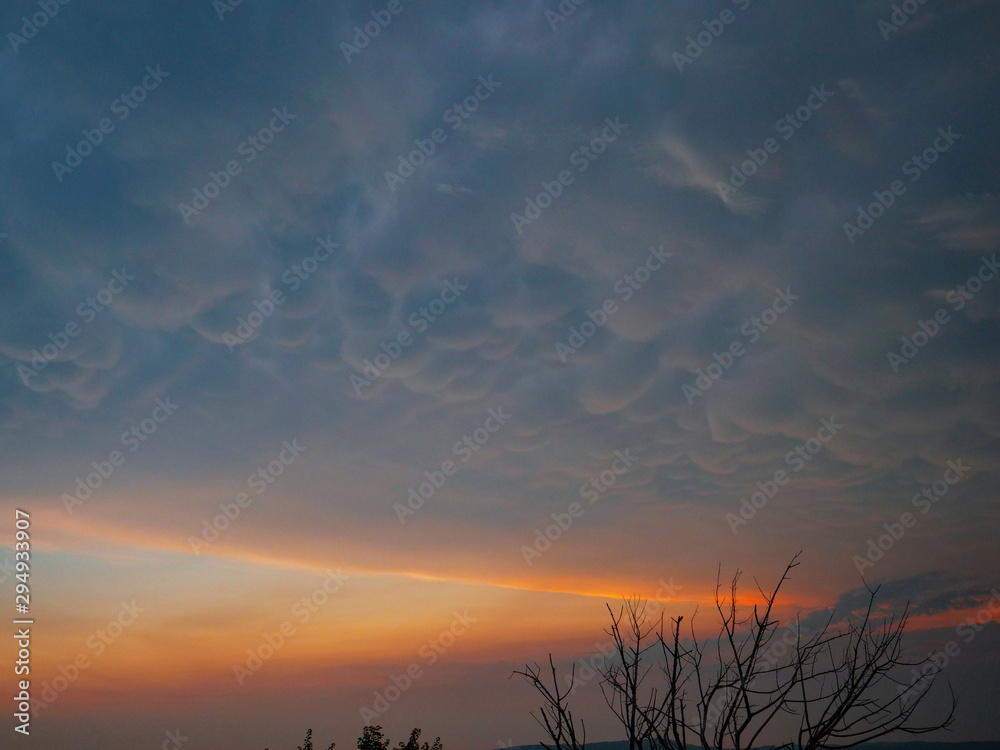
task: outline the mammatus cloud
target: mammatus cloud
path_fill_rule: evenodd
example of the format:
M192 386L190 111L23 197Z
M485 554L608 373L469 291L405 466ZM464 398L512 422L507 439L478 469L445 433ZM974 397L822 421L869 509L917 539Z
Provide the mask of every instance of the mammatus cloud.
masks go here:
M191 556L187 538L235 498L284 441L298 439L308 452L192 566L253 562L300 571L335 565L351 573L491 591L504 617L518 610L496 591L536 591L552 597L653 590L660 572L708 592L718 567L775 570L805 546L812 571L788 609L852 611L860 589L855 557L909 511L919 520L864 575L894 608L907 598L924 618L975 606L997 573L990 562L997 482L998 209L992 155L995 22L985 3L925 4L903 24L879 1L796 10L743 0L716 9L587 4L553 23L557 3L450 3L427 8L405 2L387 25L356 4L288 9L261 3L177 8L103 2L99 13L70 4L2 59L5 149L0 187L0 463L11 500L52 516L49 554L100 560L145 549ZM62 502L168 397L181 407L69 517ZM957 460L973 468L924 515L911 502ZM402 525L395 510L448 462L457 468ZM520 550L554 523L560 537L530 566ZM592 485L626 449L636 462L600 492ZM2 27L20 34L24 8L0 11ZM513 415L495 434L483 426L492 408ZM961 136L929 157L940 129ZM818 431L830 421L843 426L827 441ZM574 501L587 511L559 526Z

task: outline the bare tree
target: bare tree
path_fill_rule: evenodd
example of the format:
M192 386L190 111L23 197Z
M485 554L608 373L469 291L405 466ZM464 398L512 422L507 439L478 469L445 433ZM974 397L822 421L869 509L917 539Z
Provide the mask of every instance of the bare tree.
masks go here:
M665 634L663 618L649 622L642 599L626 599L617 616L611 610L611 634L620 663L603 668L601 688L606 702L625 729L631 750L686 750L689 741L705 750L750 750L782 730L794 734L779 750L819 750L852 747L894 733L918 735L951 726L957 701L952 691L948 713L936 721L921 724L915 717L937 675L933 671L918 691L897 679L900 669L932 664L929 657L914 663L903 658L902 642L909 610L879 619L876 612L877 588L866 587L868 594L866 608L835 626L834 612L817 631L807 635L798 618L790 639L780 639L774 609L780 590L799 561L796 554L770 593L756 585L762 601L746 613L736 603L741 574L737 572L725 593L719 576L714 600L721 627L715 638L700 642L692 622L689 636L681 638L682 616L672 620ZM564 693L558 701L560 715L569 715ZM777 655L783 643L787 656Z
M655 623L647 623L645 612L645 602L635 597L626 600L616 616L608 605L612 625L606 632L613 638L618 664L613 662L603 670L601 688L605 701L625 730L630 750L642 750L645 742L653 737L653 728L646 715L656 698L655 689L644 704L641 697L642 686L653 667L646 657L647 652L656 647L658 635L662 632L662 617L658 629Z
M584 724L580 721L580 737L578 741L575 719L568 705L568 696L572 694L575 682L575 665L572 671L566 688L560 691L554 662L550 653L549 662L551 674L551 689L542 677L541 667L536 663L532 666L526 664L525 669L512 673L523 677L533 686L543 699L540 715L531 714L544 729L553 743L553 747L542 743L544 750L585 750L586 742L586 732Z

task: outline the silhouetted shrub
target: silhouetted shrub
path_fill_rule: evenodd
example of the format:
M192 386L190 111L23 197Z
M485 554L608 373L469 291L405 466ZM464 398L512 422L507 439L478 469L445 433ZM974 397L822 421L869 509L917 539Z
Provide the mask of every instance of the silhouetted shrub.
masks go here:
M382 732L382 727L369 725L363 728L362 735L357 741L358 750L389 750L390 742ZM399 742L396 750L442 750L442 743L439 736L432 745L426 742L421 745L419 739L422 730L414 727L407 742ZM312 739L313 730L308 728L304 742L297 750L314 750ZM334 750L336 743L330 743L328 750Z

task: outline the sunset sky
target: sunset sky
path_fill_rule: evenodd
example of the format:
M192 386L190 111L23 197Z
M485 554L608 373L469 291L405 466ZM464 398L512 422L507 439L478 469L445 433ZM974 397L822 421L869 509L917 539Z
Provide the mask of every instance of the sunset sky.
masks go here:
M350 749L365 723L381 724L395 743L417 725L452 750L538 742L535 694L510 672L554 653L563 670L606 643L607 604L637 594L710 630L715 582L743 569L747 604L803 551L778 607L782 622L853 612L864 582L882 585L883 614L911 605L910 647L917 658L957 639L962 649L944 672L962 699L950 741L999 738L1000 504L1000 204L997 7L986 0L929 1L895 20L890 0L827 3L478 0L467 2L55 2L12 0L0 8L0 172L0 587L6 615L13 614L14 509L31 513L32 695L44 702L13 747L125 750L162 747L179 730L185 750L291 750L313 726L317 745ZM593 740L620 738L593 679L576 700ZM417 676L381 711L377 703L412 667ZM8 636L0 653L9 690L16 652ZM14 727L9 702L0 721L5 747Z

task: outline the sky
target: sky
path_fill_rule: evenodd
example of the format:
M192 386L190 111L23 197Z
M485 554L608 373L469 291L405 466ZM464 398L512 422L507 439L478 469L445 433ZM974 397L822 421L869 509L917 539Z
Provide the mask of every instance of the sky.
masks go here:
M554 653L561 667L593 657L607 640L607 605L634 594L710 626L715 582L744 570L747 602L803 552L777 608L783 621L853 611L865 582L878 585L884 614L911 607L909 645L921 656L957 639L962 649L944 671L962 698L950 740L998 738L1000 559L997 554L1000 414L1000 217L997 7L986 0L845 3L513 1L332 3L208 0L150 3L13 0L0 8L0 492L3 607L13 606L16 510L30 517L31 737L16 740L34 748L236 750L291 747L313 726L318 744L350 747L365 723L380 723L395 742L416 725L451 748L491 748L539 741L534 693L510 672ZM619 738L594 679L580 688L579 707L593 739ZM6 638L3 669L11 689L15 647Z

